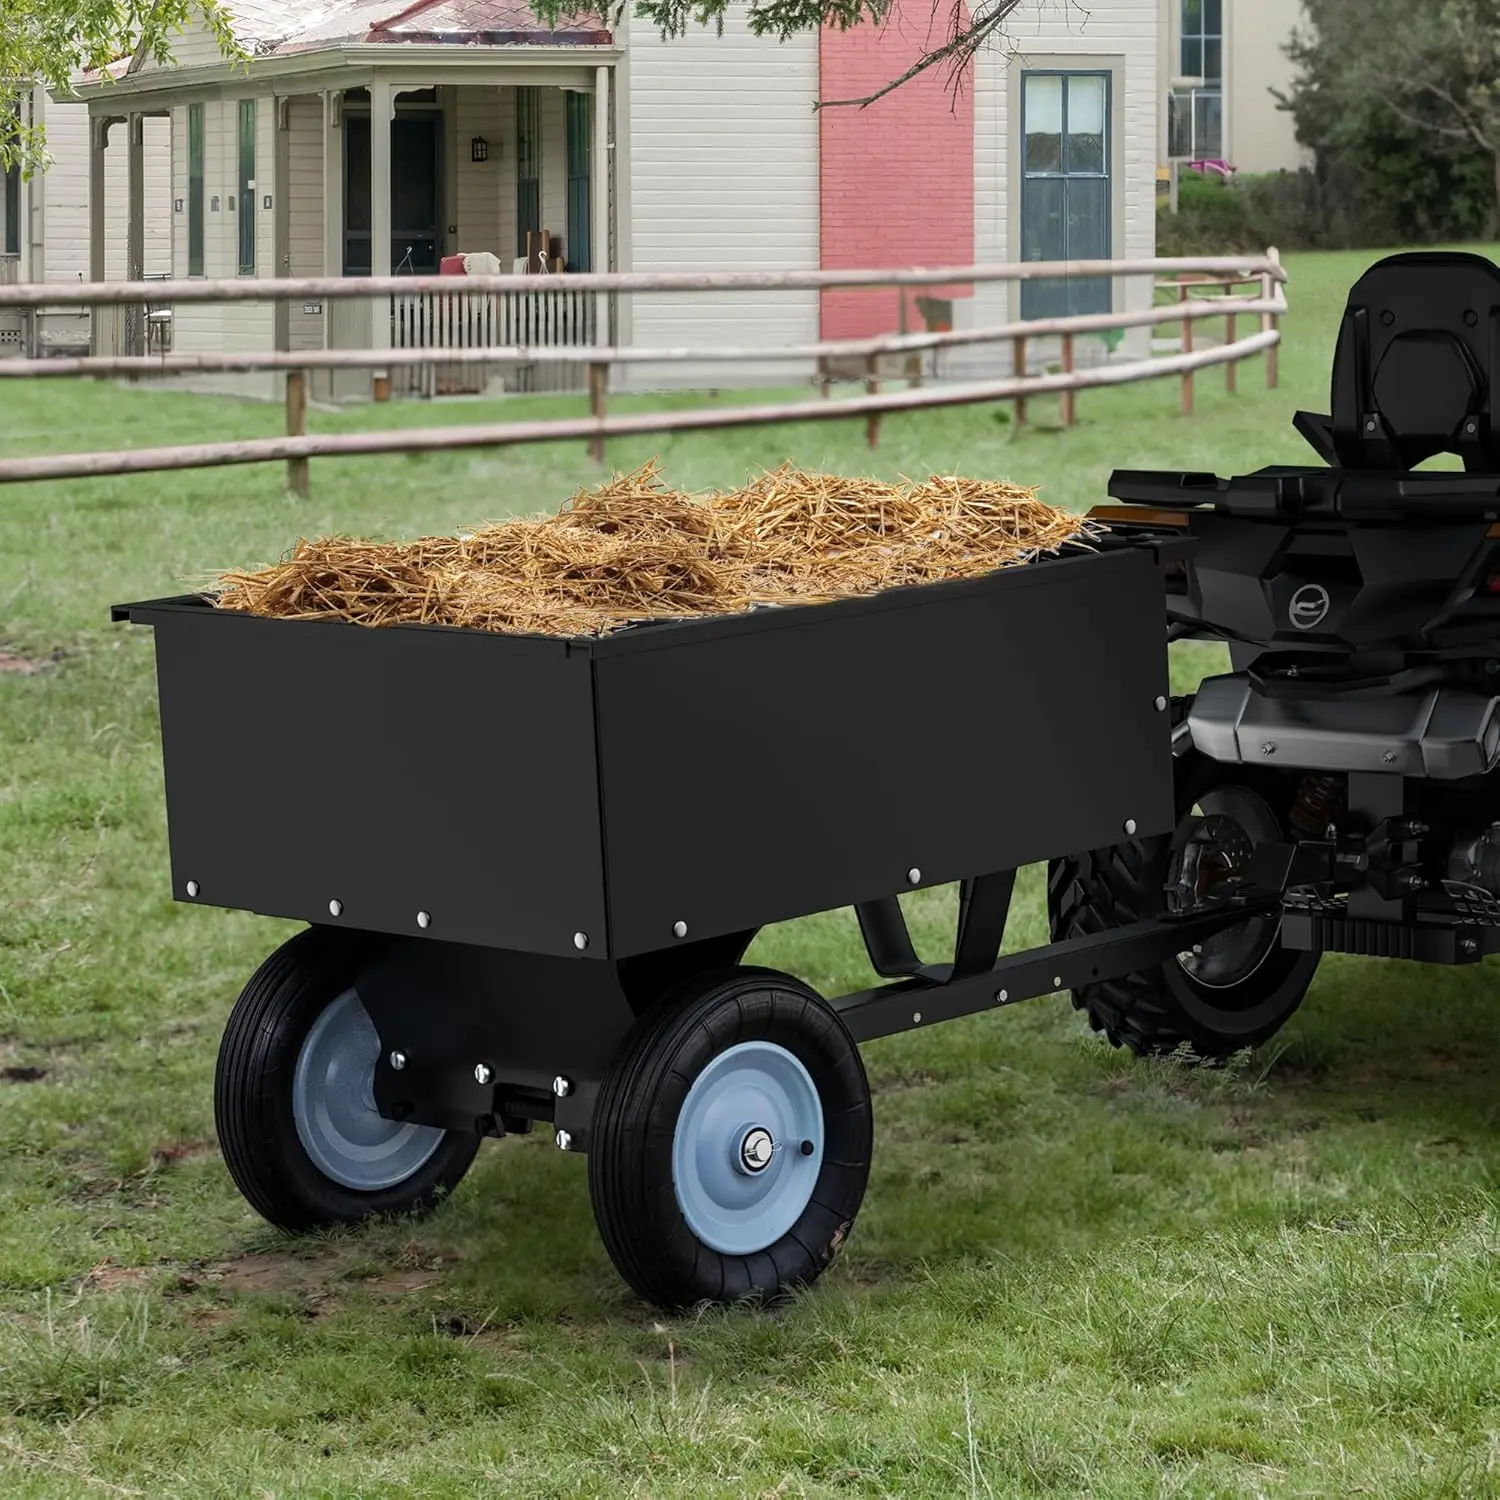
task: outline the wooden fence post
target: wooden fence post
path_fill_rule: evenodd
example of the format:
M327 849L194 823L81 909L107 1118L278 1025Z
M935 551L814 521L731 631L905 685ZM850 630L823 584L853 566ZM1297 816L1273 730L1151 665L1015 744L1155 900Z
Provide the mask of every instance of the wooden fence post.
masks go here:
M1267 389L1277 388L1279 375L1278 346L1273 345L1266 350L1266 373ZM1261 276L1261 295L1264 300L1270 301L1274 298L1278 284L1269 272ZM1262 314L1262 331L1276 330L1279 326L1277 314L1268 312ZM1274 246L1268 248L1267 257L1273 264L1279 266L1280 259L1278 250Z
M1192 416L1194 407L1193 372L1190 368L1181 375L1181 409L1184 416ZM1191 318L1184 316L1182 320L1182 333L1181 338L1182 352L1187 355L1193 353L1193 327ZM1179 286L1179 300L1185 311L1188 300L1188 287L1184 284Z
M601 362L594 362L589 365L588 382L590 409L591 416L601 421L605 418L608 365ZM605 462L605 440L602 433L595 433L589 439L589 453L592 460L600 465Z
M1068 428L1075 424L1076 417L1075 390L1066 387L1061 394L1061 410L1063 425ZM1075 366L1074 349L1074 337L1070 332L1062 335L1062 370L1065 375L1073 375Z
M1237 385L1236 369L1237 363L1233 358L1225 364L1226 390L1231 393L1237 392ZM1232 347L1236 341L1236 315L1233 311L1226 315L1226 344ZM1233 300L1233 293L1229 293L1230 299Z
M300 369L288 372L285 389L285 423L287 436L303 436L306 432L307 389L305 372ZM303 498L309 495L309 460L304 457L287 459L287 491Z
M878 356L870 355L867 362L867 372L865 384L867 393L873 396L880 393L880 382L877 375ZM868 446L872 449L878 447L880 419L879 413L870 413L867 419L866 433Z
M1024 379L1027 371L1027 337L1019 336L1013 339L1013 375L1018 379ZM1015 397L1014 408L1014 420L1017 427L1025 424L1027 420L1027 397L1023 394L1019 394Z

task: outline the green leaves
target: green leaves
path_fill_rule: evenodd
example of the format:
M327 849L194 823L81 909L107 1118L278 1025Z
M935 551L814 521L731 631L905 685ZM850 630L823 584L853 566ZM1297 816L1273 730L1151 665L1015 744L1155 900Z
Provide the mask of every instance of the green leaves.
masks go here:
M0 169L18 164L27 176L46 166L44 132L28 119L27 95L33 86L66 93L79 73L96 72L123 63L131 73L148 60L164 65L170 62L174 40L191 24L200 24L214 37L226 62L241 62L245 55L234 37L228 11L216 0L0 0L0 75L10 92L0 96Z

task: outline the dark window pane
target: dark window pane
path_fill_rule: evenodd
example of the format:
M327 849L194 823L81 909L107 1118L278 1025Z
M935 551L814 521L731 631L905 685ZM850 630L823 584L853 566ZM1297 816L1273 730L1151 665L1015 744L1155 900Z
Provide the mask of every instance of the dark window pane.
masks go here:
M1223 31L1222 18L1222 0L1203 0L1203 8L1204 22L1203 29L1206 35L1221 36Z
M1059 75L1029 75L1025 82L1024 110L1025 118L1025 171L1029 173L1056 173L1063 171L1062 148L1064 79Z
M1107 120L1107 79L1101 75L1079 75L1068 79L1066 103L1067 148L1065 158L1065 170L1070 175L1101 175L1105 172Z
M430 117L401 118L392 121L391 151L392 179L391 225L393 236L435 236L437 223L437 121Z
M1193 99L1190 92L1174 92L1169 95L1168 130L1168 157L1182 158L1192 156L1192 144Z
M1203 58L1203 46L1201 38L1188 39L1184 38L1181 50L1181 66L1182 76L1188 78L1198 78L1202 76Z
M1183 0L1181 15L1181 33L1184 38L1201 35L1203 30L1204 11L1203 0Z
M1102 178L1070 179L1067 184L1066 211L1066 240L1067 258L1072 260L1107 259L1110 252L1109 195L1108 182Z
M372 243L368 234L347 234L345 240L344 275L370 275L372 267Z
M346 115L343 123L346 169L345 225L347 230L369 232L371 228L370 173L370 122L368 116Z
M1203 76L1206 82L1217 83L1222 79L1222 42L1217 38L1205 40L1203 52Z

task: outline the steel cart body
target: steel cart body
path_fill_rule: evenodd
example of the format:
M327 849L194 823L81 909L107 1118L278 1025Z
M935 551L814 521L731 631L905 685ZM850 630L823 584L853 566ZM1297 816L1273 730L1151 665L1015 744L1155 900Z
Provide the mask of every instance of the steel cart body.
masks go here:
M813 1280L848 1234L864 1191L871 1149L870 1103L857 1043L1155 964L1235 919L1245 896L1000 958L1016 869L1070 852L1168 833L1175 824L1162 556L1180 543L1145 539L866 599L637 627L589 640L254 618L187 597L119 606L114 616L155 629L173 889L179 899L308 922L249 983L224 1036L216 1098L221 1145L242 1192L267 1218L291 1230L432 1204L463 1175L480 1139L552 1124L560 1148L588 1154L596 1219L615 1264L643 1296L667 1306L772 1293ZM757 931L782 919L852 906L881 985L825 1001L794 978L741 964ZM962 882L952 959L925 965L913 950L897 897L903 890Z

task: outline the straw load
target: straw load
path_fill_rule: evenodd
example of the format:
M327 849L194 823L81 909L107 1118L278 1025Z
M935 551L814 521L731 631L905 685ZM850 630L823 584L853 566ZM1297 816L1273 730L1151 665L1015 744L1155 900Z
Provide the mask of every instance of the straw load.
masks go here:
M282 562L260 570L222 574L206 592L221 608L291 619L335 619L368 626L427 623L503 632L575 636L600 635L633 622L737 613L761 607L830 602L910 585L972 577L1090 542L1098 527L1038 500L1034 489L949 476L894 484L779 468L734 491L694 497L667 487L655 462L576 495L555 514L484 525L471 533L399 543L331 537L300 541Z

